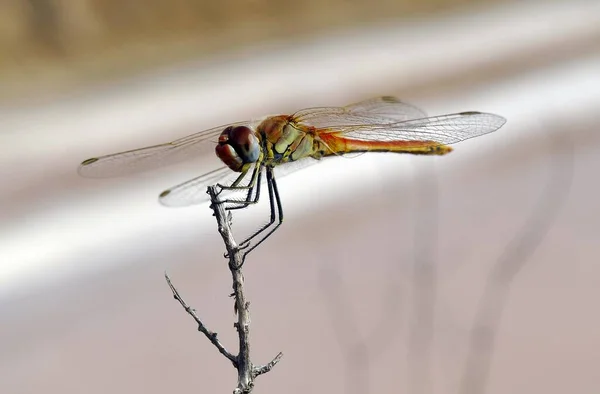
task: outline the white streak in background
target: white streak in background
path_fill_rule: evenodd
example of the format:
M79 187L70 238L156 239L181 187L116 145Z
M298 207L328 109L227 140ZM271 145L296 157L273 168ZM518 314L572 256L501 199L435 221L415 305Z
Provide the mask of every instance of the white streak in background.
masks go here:
M402 81L418 82L445 75L451 75L464 68L517 58L537 48L553 45L559 47L600 32L600 3L582 0L559 3L531 2L499 7L437 19L420 20L400 26L359 30L288 48L285 43L266 49L251 49L220 61L170 70L161 75L143 77L57 103L36 107L0 108L1 142L16 146L28 146L29 154L61 156L75 140L95 150L110 150L114 145L126 141L147 141L149 131L162 130L167 141L175 136L168 132L176 125L202 124L208 127L220 121L229 122L238 113L251 114L292 98L316 105L331 105L361 91L377 91L389 87L391 80L394 86L401 86ZM23 152L10 148L1 155L6 162L23 160Z
M172 124L236 113L236 109L250 110L298 94L319 97L317 105L332 104L323 98L343 97L351 92L387 85L386 79L424 78L481 61L479 53L499 58L514 55L515 48L527 48L557 38L557 25L586 29L598 15L587 2L567 7L543 5L532 24L523 5L484 16L467 16L440 23L419 25L376 33L337 37L338 43L328 42L287 54L273 53L279 60L276 70L267 70L270 61L248 59L220 69L179 72L133 86L118 86L99 95L44 107L4 110L11 133L2 134L3 160L16 163L37 154L37 160L51 162L66 149L102 153L124 137L142 140L148 129L160 126L168 130ZM74 268L96 269L127 261L127 255L149 253L147 249L167 251L202 228L203 234L213 234L214 221L207 208L164 209L155 202L157 193L183 179L162 176L136 183L135 178L126 186L111 188L101 195L71 190L72 200L56 202L53 210L43 211L18 220L4 221L0 230L0 288L4 293L17 287L58 278L78 271ZM476 109L498 113L510 119L501 132L462 143L439 169L446 171L469 159L470 155L538 130L536 120L551 115L571 117L596 111L600 100L600 55L485 86L485 90L461 92L460 97L445 97L442 102L418 103L431 114L453 107L458 110ZM402 170L408 158L396 155L364 155L353 160L336 159L295 173L279 182L287 213L310 209L314 203L329 204L349 193L357 193L384 181L400 182L409 173ZM328 53L320 68L311 73L312 84L304 85L293 77L303 71L306 53L323 53ZM74 170L80 157L69 155ZM450 50L447 40L462 44ZM78 138L77 146L68 146L72 138ZM261 216L248 218L253 222L265 219ZM359 63L347 68L354 56ZM364 47L364 53L355 52L357 47ZM576 33L564 31L563 36ZM479 24L476 34L472 31Z
M155 248L168 248L178 243L178 238L196 234L199 227L203 228L205 234L210 234L215 224L207 206L200 208L168 209L160 207L156 201L156 194L173 180L162 178L141 184L108 190L106 194L76 198L68 204L57 204L56 209L14 223L4 223L0 234L0 286L5 292L9 286L17 286L27 280L41 279L48 281L54 272L61 275L78 266L89 269L88 264L101 262L107 266L121 259L114 257L126 250L132 253L138 248L146 248L149 242ZM441 171L449 171L483 150L492 150L499 143L506 144L507 139L516 140L522 135L541 130L532 123L531 114L539 114L541 120L549 114L571 118L598 110L600 99L600 79L597 72L600 68L600 56L562 68L528 75L498 85L486 86L485 91L464 92L460 102L472 102L484 107L494 108L510 120L500 132L462 143L453 155L442 158L445 166L436 166ZM312 204L330 204L349 194L358 193L383 182L400 182L411 175L407 156L366 154L354 159L332 159L290 175L280 182L280 189L288 211L310 210ZM252 215L247 221L262 221L262 216ZM315 192L327 190L319 193L319 198L314 198Z

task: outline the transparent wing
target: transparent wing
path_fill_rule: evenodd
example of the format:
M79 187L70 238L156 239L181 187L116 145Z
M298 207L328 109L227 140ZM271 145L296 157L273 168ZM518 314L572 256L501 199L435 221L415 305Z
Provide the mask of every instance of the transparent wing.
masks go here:
M323 161L331 159L333 157L324 157L318 160L313 158L307 157L299 160L279 165L274 168L275 175L278 180L286 176L316 164L322 163Z
M162 192L159 197L159 202L163 205L173 207L179 207L202 203L210 200L206 187L219 183L224 185L232 183L240 174L233 171L224 165L223 167L217 169L182 183Z
M208 149L207 144L216 143L220 134L226 127L231 126L245 125L250 126L254 122L244 121L208 129L167 143L88 159L82 162L78 170L79 174L86 177L106 177L119 176L153 169L183 161L197 156L201 151Z
M369 141L432 141L442 144L453 144L471 138L495 131L506 122L504 118L494 114L477 112L465 112L454 114L430 117L426 117L425 111L390 96L384 96L341 107L329 107L311 108L299 111L294 115L294 119L301 124L318 128L320 133L333 133L345 138Z
M390 96L384 96L366 100L343 107L352 113L357 114L363 114L378 115L387 118L393 119L397 121L402 121L419 118L427 117L427 114L422 109L402 101L396 97Z
M405 103L394 97L388 96L384 96L341 107L323 107L306 109L296 112L293 116L296 122L311 126L318 128L327 128L339 126L374 124L386 124L426 117L426 113L420 109L409 104Z
M230 185L240 176L240 173L234 172L227 167L222 167L218 169L180 184L164 191L159 197L160 203L166 206L173 207L180 207L203 203L209 201L209 196L206 191L208 186L214 185L218 183L225 186ZM292 173L322 161L310 158L307 158L296 161L279 165L275 168L275 176L279 179ZM220 194L220 198L225 198L234 199L242 201L246 198L246 191L233 191L225 190ZM251 179L252 173L251 168L239 185L248 185ZM261 182L263 187L266 182L266 178L264 175Z
M492 132L500 128L507 121L502 117L491 113L473 112L463 112L454 114L444 115L387 124L368 124L362 125L340 126L321 132L338 134L340 137L365 141L431 141L446 145L455 143Z

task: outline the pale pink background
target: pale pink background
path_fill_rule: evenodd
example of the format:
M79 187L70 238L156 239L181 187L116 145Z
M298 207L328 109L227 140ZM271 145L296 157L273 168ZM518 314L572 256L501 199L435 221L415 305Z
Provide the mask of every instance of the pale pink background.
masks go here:
M456 392L463 369L474 315L491 268L512 238L519 234L535 207L556 196L542 194L550 177L555 181L552 194L569 187L568 196L546 236L511 283L496 342L488 388L490 393L593 393L599 389L600 323L596 310L600 272L597 258L599 229L595 205L598 195L594 180L599 167L598 144L594 131L599 119L560 132L568 143L552 148L553 139L503 147L497 154L478 158L476 164L437 181L437 239L422 247L420 257L433 254L437 275L433 342L409 333L416 319L411 292L417 289L420 308L429 308L423 277L414 282L412 267L415 257L415 220L424 216L415 199L424 184L411 182L389 187L387 196L368 191L327 211L316 210L308 216L292 213L280 231L249 259L245 270L252 315L252 357L261 364L283 350L284 358L274 371L258 380L258 392L345 392L347 385L372 391L417 392L420 384L433 386L435 392ZM87 276L2 305L2 349L0 364L2 392L18 393L193 392L229 392L234 386L235 372L196 329L194 323L171 297L162 275L166 266L178 288L232 352L236 350L229 279L216 233L208 243L198 240L169 255L153 255L98 276ZM421 377L423 346L432 350L431 375L424 384ZM409 358L406 347L417 339L416 350ZM366 346L368 357L353 348L355 343ZM195 250L203 247L202 261ZM573 173L567 168L573 159Z

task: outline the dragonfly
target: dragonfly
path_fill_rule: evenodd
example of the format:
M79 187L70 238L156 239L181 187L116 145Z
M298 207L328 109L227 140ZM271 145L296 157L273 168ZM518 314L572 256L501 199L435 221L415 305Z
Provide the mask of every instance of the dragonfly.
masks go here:
M248 254L263 242L279 228L284 219L283 210L276 179L294 170L294 164L301 164L298 168L318 162L323 158L370 152L386 152L419 155L445 155L453 150L449 145L495 131L505 124L506 119L495 114L472 111L429 117L419 108L391 96L383 96L340 107L318 107L299 110L291 115L271 115L258 120L237 122L209 129L166 143L88 159L80 164L78 171L83 177L112 177L147 170L195 157L212 144L221 165L202 175L163 191L159 196L160 203L167 206L184 206L201 203L209 200L206 188L212 185L218 186L220 202L229 210L241 209L259 202L262 185L266 183L270 208L270 219L238 245ZM239 193L237 198L232 197L232 193Z

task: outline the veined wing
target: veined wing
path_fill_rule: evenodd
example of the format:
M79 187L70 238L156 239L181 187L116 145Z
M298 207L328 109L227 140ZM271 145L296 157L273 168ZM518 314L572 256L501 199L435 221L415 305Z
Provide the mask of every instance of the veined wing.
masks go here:
M505 124L506 119L494 114L471 111L425 118L385 124L369 124L331 127L333 128L319 131L323 133L336 134L344 138L366 141L430 141L445 145L452 144L495 131Z
M477 112L466 112L430 117L426 117L425 112L418 108L390 96L384 96L341 107L331 107L311 108L299 111L293 117L299 123L318 128L320 133L328 133L337 134L341 137L366 141L430 141L442 144L452 144L497 130L506 122L504 118L494 114Z
M224 185L231 184L241 174L232 171L229 167L224 166L217 169L182 183L164 191L159 195L159 202L163 205L173 207L179 207L202 203L210 200L210 196L207 193L207 187L218 183ZM250 174L247 174L247 179L250 180Z
M218 183L226 186L231 184L239 177L241 173L233 172L228 167L224 166L220 168L177 185L162 192L159 197L159 202L163 205L171 207L180 207L203 203L209 201L209 196L206 191L208 186L214 185ZM311 158L305 158L300 160L279 165L275 167L275 175L278 180L290 174L315 164L323 162L326 158L320 160L316 160ZM221 198L237 199L242 200L246 198L247 191L232 191L224 190L220 195ZM248 185L251 179L253 167L241 182L240 185ZM261 184L264 190L266 181L266 177L263 173Z
M321 133L336 134L343 138L367 141L430 141L440 144L452 144L497 130L507 121L503 118L493 114L477 112L464 112L462 113L452 114L393 123L341 126L320 130ZM232 182L240 174L230 171L227 167L223 168L183 183L162 193L160 200L162 204L170 206L182 206L200 203L209 200L206 191L206 186L218 183L226 184ZM319 161L306 158L297 162L276 166L276 174L278 178ZM241 184L246 184L250 181L251 170Z
M252 121L244 121L220 126L206 130L169 142L147 147L89 159L82 162L78 170L79 174L86 177L106 177L119 176L161 167L183 161L197 156L199 152L206 148L206 143L216 143L221 132L228 126L252 125Z
M392 96L383 96L375 98L369 99L343 107L353 114L362 114L377 115L386 118L394 119L396 121L403 121L407 120L427 117L426 112L419 108L408 103L404 102L397 98Z
M386 124L413 119L424 118L427 116L424 111L412 105L405 103L394 97L390 96L384 96L367 100L341 107L327 107L309 108L296 112L293 116L296 122L311 126L318 128L326 128L340 126L375 124Z

